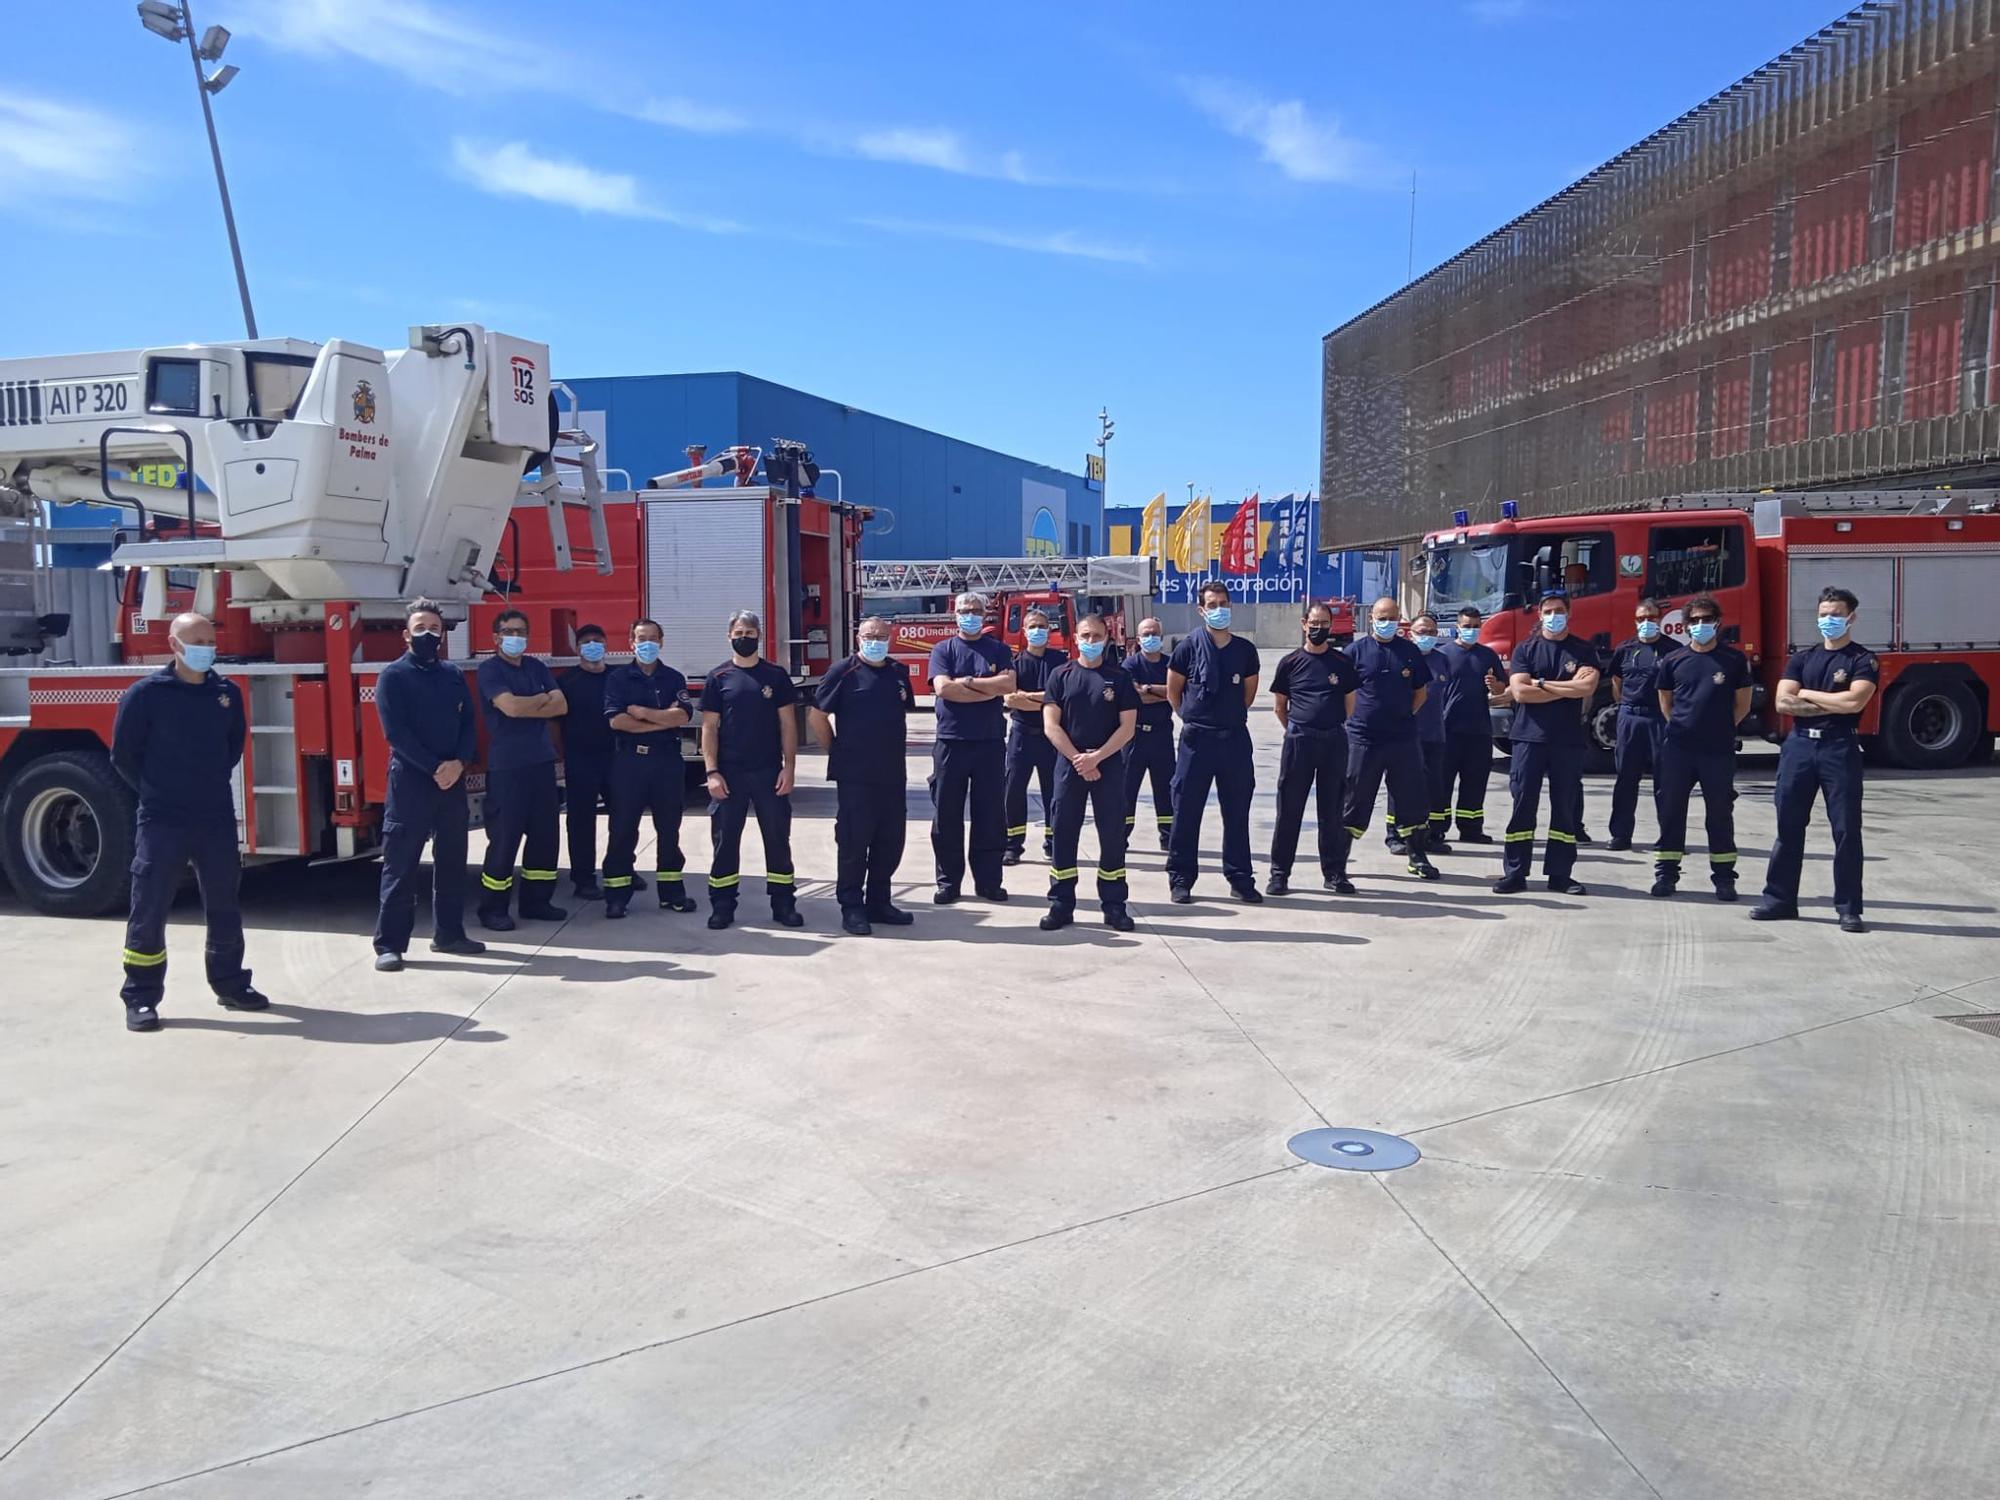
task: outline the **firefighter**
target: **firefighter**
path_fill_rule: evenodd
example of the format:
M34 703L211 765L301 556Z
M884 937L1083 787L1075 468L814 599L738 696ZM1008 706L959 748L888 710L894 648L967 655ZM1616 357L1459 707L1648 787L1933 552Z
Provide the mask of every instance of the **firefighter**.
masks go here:
M1257 691L1261 660L1254 644L1231 633L1231 594L1226 584L1212 580L1201 587L1198 597L1204 627L1181 640L1171 657L1167 683L1169 699L1183 722L1173 787L1174 818L1167 870L1172 901L1188 905L1199 870L1200 832L1210 787L1214 786L1222 815L1222 871L1236 898L1250 905L1263 901L1251 864L1248 817L1256 783L1247 710Z
M1159 847L1163 851L1170 850L1173 818L1172 782L1175 762L1173 708L1166 690L1168 659L1164 651L1164 631L1160 621L1149 617L1139 623L1139 649L1126 656L1123 666L1139 695L1141 704L1136 732L1125 752L1124 776L1127 806L1126 828L1136 831L1138 805L1143 784L1150 777Z
M1659 694L1664 666L1679 647L1663 633L1661 605L1651 597L1642 599L1635 608L1635 635L1614 649L1609 662L1613 698L1618 704L1615 751L1615 777L1609 825L1609 850L1620 851L1632 848L1640 778L1651 774L1657 799L1659 791L1658 766L1665 727Z
M1777 832L1769 860L1762 902L1749 913L1754 920L1795 920L1805 838L1815 796L1824 796L1833 842L1834 901L1843 932L1866 932L1863 919L1862 756L1857 736L1859 717L1878 690L1879 662L1852 637L1859 599L1845 588L1827 587L1820 593L1816 623L1823 645L1795 653L1787 663L1775 694L1775 708L1795 721L1782 746L1775 790Z
M1039 920L1041 931L1055 931L1074 920L1078 879L1078 845L1087 805L1095 823L1099 846L1097 889L1104 923L1116 931L1133 931L1128 901L1123 750L1135 736L1141 701L1129 674L1107 658L1109 635L1104 619L1092 613L1078 620L1075 632L1077 659L1057 666L1045 682L1045 733L1057 752L1053 821L1054 849L1050 874L1049 911Z
M1049 858L1052 845L1052 787L1057 753L1045 733L1043 721L1043 690L1054 669L1069 659L1066 652L1049 648L1049 616L1041 609L1029 609L1023 616L1025 646L1013 659L1017 687L1002 698L1011 720L1005 763L1006 850L1002 865L1018 865L1023 857L1028 827L1027 796L1031 777L1037 782L1043 810L1043 856Z
M373 941L377 971L401 971L414 924L417 870L427 841L432 849L433 952L476 957L486 945L465 935L464 912L469 815L465 770L478 753L477 714L463 671L443 658L444 623L437 605L419 598L406 611L406 654L382 668L376 682L376 709L391 755L382 825L383 859L378 918Z
M606 633L600 625L586 624L576 632L580 662L557 678L566 703L562 724L564 787L570 872L576 900L602 899L597 866L597 825L600 802L608 806L612 763L612 737L602 705L608 676Z
M1417 730L1417 716L1429 699L1431 676L1427 654L1399 635L1402 614L1395 598L1384 596L1370 610L1369 634L1348 648L1360 678L1349 728L1349 753L1344 822L1350 840L1364 835L1381 786L1386 779L1397 833L1404 841L1408 873L1427 882L1441 877L1427 855L1429 819L1428 794ZM1345 880L1344 863L1335 878Z
M1332 645L1331 612L1326 604L1309 604L1301 623L1306 644L1283 657L1273 675L1273 712L1284 733L1279 760L1276 827L1273 836L1265 894L1275 897L1290 894L1289 880L1308 796L1315 791L1318 854L1325 888L1352 895L1355 889L1344 873L1350 840L1344 825L1343 798L1349 749L1345 725L1361 680L1352 660Z
M761 657L762 618L751 610L737 610L729 620L730 660L710 671L703 683L701 745L707 772L713 846L708 927L719 930L732 924L738 896L740 843L747 817L755 810L764 847L767 891L774 920L789 929L804 925L797 904L790 838L792 793L798 745L797 690L786 670Z
M828 747L827 774L836 784L836 894L845 933L868 936L874 923L896 926L912 925L913 915L892 905L892 881L904 851L907 819L906 792L907 717L914 711L914 693L907 665L890 657L891 625L881 617L868 617L858 627L856 652L830 669L817 691L811 717L817 739Z
M1427 611L1411 619L1410 640L1424 656L1429 675L1422 704L1416 712L1416 745L1426 793L1426 853L1450 853L1447 836L1451 828L1451 817L1445 793L1448 774L1443 709L1449 666L1437 649L1443 644L1437 617ZM1408 855L1407 841L1398 830L1398 813L1392 791L1389 801L1386 840L1390 853Z
M189 612L173 619L168 632L173 661L126 688L115 715L112 763L139 795L122 992L128 1030L153 1031L161 1027L157 1012L166 976L165 922L186 865L193 864L204 909L206 978L220 1005L231 1010L262 1011L270 1001L252 987L250 971L243 967L244 939L238 896L240 865L231 777L242 756L247 727L241 689L214 672L216 629L204 615Z
M935 905L956 903L969 859L976 895L996 903L1008 900L1001 874L1007 827L1004 810L1003 700L1017 685L1012 657L1002 642L985 634L985 597L968 591L954 598L957 633L933 648L927 669L935 700L936 724L930 792L935 806L931 835L935 864Z
M512 931L517 924L509 913L516 881L515 859L523 844L519 914L525 920L563 921L569 913L553 905L559 846L559 801L550 721L562 718L567 700L543 661L527 653L529 623L524 612L507 608L496 617L493 628L497 653L481 662L476 675L488 732L484 818L487 840L478 913L481 925L491 931Z
M682 729L693 721L695 706L684 674L661 660L663 629L657 621L645 617L632 624L630 638L633 660L607 674L600 711L613 744L610 790L611 820L604 869L607 918L621 919L642 883L633 870L642 820L650 813L655 833L655 872L659 908L680 914L696 908L686 891L680 833L686 788L682 760Z
M1436 652L1446 668L1442 681L1445 770L1435 784L1437 805L1448 810L1460 844L1493 844L1493 838L1484 830L1485 796L1491 773L1493 746L1491 708L1509 703L1500 656L1478 640L1483 617L1479 609L1468 606L1457 612L1454 637Z
M1599 683L1600 671L1594 649L1569 633L1570 597L1561 590L1549 590L1539 602L1539 631L1517 645L1509 665L1509 689L1516 706L1510 732L1510 785L1514 804L1505 838L1503 878L1492 887L1497 894L1515 893L1526 888L1544 780L1549 787L1550 817L1543 869L1551 891L1585 895L1586 888L1572 878L1583 804L1582 771L1586 745L1583 711Z
M1736 901L1737 858L1733 818L1736 727L1749 712L1753 696L1753 679L1747 657L1719 641L1722 613L1719 601L1706 594L1693 597L1685 607L1688 647L1671 655L1659 670L1657 701L1665 726L1654 782L1659 831L1652 896L1673 896L1681 874L1689 800L1698 783L1704 799L1711 877L1718 901Z

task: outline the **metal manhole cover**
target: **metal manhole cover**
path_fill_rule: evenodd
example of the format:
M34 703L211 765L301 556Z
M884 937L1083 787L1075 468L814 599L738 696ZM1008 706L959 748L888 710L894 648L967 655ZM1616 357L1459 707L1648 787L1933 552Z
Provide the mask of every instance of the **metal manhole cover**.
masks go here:
M1346 1128L1317 1128L1294 1136L1288 1142L1288 1149L1303 1160L1327 1167L1344 1170L1374 1172L1395 1170L1414 1164L1420 1156L1417 1146L1403 1138L1370 1130Z
M1963 1015L1942 1016L1938 1019L1990 1036L2000 1038L2000 1013L1975 1013Z

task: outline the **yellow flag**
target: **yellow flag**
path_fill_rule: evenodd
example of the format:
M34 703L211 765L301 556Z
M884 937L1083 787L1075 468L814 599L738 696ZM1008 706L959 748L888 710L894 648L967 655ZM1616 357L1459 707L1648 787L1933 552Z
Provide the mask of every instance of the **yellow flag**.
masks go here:
M1185 507L1176 525L1177 533L1173 548L1173 561L1184 574L1205 571L1210 561L1209 499L1205 496Z
M1139 554L1151 557L1163 564L1166 544L1166 497L1163 491L1147 504L1142 514L1141 541L1137 550Z

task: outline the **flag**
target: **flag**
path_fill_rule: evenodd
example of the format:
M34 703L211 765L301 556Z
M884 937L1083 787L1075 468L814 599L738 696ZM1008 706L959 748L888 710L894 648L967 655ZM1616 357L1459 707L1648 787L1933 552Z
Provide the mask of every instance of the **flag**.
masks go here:
M1311 492L1295 498L1292 505L1291 536L1292 552L1289 565L1302 570L1308 566L1312 544L1311 503Z
M1208 518L1209 500L1205 497L1186 505L1173 528L1175 534L1171 543L1172 561L1184 573L1205 572L1211 559Z
M1146 505L1142 515L1141 538L1137 554L1153 558L1163 567L1166 548L1166 497L1163 491Z
M1290 492L1271 501L1273 518L1268 538L1268 557L1273 568L1280 571L1289 565L1291 553L1291 505L1296 496Z
M1257 532L1261 506L1258 495L1254 493L1242 503L1223 534L1222 571L1231 574L1249 574L1257 571Z

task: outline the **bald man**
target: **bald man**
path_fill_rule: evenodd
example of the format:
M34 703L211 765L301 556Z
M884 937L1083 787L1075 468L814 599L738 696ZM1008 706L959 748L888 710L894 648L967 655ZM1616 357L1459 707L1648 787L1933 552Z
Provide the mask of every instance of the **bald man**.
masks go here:
M191 612L174 618L169 630L173 661L131 685L122 695L114 724L112 763L137 792L138 808L129 915L123 955L125 982L121 990L129 1031L157 1031L166 974L165 921L185 866L193 863L206 920L206 979L221 1005L231 1010L264 1011L270 1002L250 985L250 972L243 967L244 940L238 896L240 865L232 775L243 754L247 725L241 689L215 673L216 632L207 617Z

